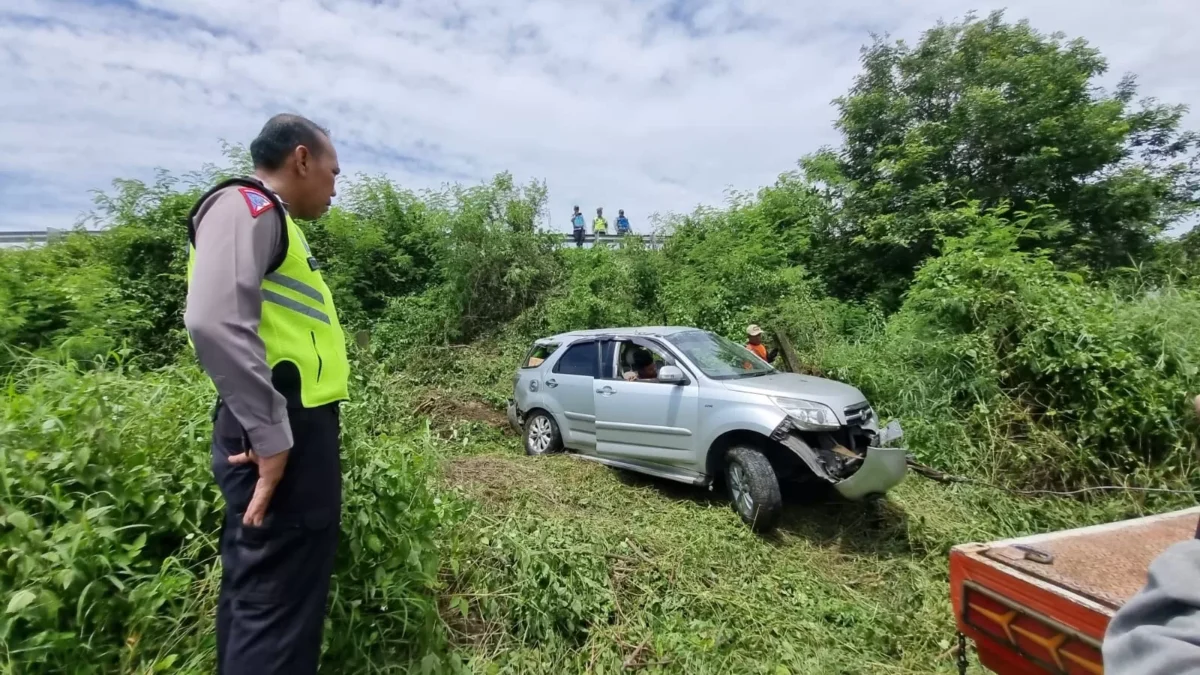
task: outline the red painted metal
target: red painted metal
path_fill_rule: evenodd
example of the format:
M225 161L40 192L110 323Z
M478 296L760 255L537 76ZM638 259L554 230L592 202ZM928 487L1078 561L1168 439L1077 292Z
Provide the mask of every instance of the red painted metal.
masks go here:
M1055 674L1064 675L1098 675L1103 672L1099 650L1110 616L1143 585L1150 561L1173 543L1195 536L1199 507L1160 515L985 544L974 543L955 546L950 553L951 600L959 630L974 642L982 665L999 675ZM1032 562L1046 557L1050 562Z

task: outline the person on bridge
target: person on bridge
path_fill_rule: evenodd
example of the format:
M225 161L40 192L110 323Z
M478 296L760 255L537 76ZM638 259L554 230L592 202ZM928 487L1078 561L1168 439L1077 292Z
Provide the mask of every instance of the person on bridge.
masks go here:
M581 248L584 242L585 230L585 220L581 213L579 206L575 206L571 219L573 230L573 237L578 249Z
M629 220L625 215L623 209L619 209L616 221L617 234L621 236L631 233L631 226Z
M183 322L201 366L214 383L218 397L213 411L212 468L227 506L219 540L222 569L216 621L217 672L226 675L315 675L339 533L341 508L339 402L346 399L350 367L333 298L303 232L294 219L312 220L325 213L335 195L335 180L340 171L337 154L327 132L306 118L286 114L273 116L250 145L254 174L217 183L198 200L188 217L187 299Z
M597 236L603 236L607 234L607 222L603 216L603 211L602 207L598 207L596 211L597 215L593 222L593 234Z

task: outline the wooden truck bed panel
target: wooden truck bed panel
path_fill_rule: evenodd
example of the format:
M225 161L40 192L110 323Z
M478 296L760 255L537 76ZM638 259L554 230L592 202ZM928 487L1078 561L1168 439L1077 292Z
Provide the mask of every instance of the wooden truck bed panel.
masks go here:
M952 601L959 629L975 642L982 664L997 673L1083 673L1097 675L1103 672L1099 647L1112 614L1143 586L1150 562L1173 543L1195 537L1199 507L1160 515L985 544L965 544L953 548L950 558ZM1028 559L1039 553L1053 556L1049 564Z

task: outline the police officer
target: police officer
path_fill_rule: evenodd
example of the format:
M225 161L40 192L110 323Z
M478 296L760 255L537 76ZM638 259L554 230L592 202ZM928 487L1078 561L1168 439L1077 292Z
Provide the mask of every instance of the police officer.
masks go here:
M346 399L349 368L343 335L329 290L296 219L313 220L327 211L334 193L339 160L326 130L298 115L277 115L268 121L250 147L255 175L221 182L199 199L188 218L188 291L184 321L198 360L217 388L212 449L213 473L227 504L219 545L223 568L217 616L218 674L301 675L316 673L327 599L338 539L341 504L339 401Z

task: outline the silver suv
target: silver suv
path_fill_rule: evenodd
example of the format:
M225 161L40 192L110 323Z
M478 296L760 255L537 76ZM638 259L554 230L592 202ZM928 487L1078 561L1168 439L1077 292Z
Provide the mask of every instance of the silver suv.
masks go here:
M509 422L523 434L527 454L538 455L568 450L589 461L709 488L722 476L736 511L754 530L771 530L781 510L781 484L817 481L830 485L846 498L859 499L880 495L902 481L906 473L907 450L894 446L903 434L897 421L880 428L873 410L859 389L836 381L777 371L746 348L710 332L686 327L640 327L571 332L535 341L514 377L514 398L508 403Z

